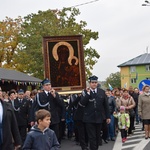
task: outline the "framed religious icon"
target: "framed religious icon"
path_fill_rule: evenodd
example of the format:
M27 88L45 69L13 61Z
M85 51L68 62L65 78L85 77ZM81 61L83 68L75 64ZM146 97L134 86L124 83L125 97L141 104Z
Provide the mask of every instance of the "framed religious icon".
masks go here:
M77 35L73 36L55 36L43 37L43 49L45 77L50 79L51 81L52 87L56 90L61 93L75 93L80 91L84 89L86 85L85 73L84 56L82 39L82 35Z

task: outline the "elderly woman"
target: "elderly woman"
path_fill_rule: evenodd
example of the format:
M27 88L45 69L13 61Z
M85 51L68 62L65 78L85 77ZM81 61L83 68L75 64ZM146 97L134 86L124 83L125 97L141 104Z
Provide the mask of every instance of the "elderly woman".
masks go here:
M150 135L150 87L146 85L146 86L143 87L143 92L140 96L139 94L138 107L138 113L139 115L143 120L145 132L145 139L149 139L148 138Z
M130 126L128 130L128 135L131 135L132 133L132 131L134 127L134 121L135 113L133 109L135 106L135 102L133 98L131 97L133 96L130 96L128 91L129 90L125 89L123 91L122 97L120 99L121 106L125 106L126 112L129 113L130 119Z

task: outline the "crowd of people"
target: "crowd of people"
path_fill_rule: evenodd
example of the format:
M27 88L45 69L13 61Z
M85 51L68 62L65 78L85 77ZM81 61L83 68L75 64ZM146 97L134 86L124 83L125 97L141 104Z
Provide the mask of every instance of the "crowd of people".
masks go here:
M110 141L115 141L118 132L121 132L122 142L126 142L128 136L132 136L136 124L143 123L142 128L145 132L145 139L150 138L150 87L147 85L143 86L143 90L141 93L137 87L134 88L131 86L127 89L114 88L113 90L108 89L104 90L99 87L98 81L98 77L92 75L89 79L89 86L79 94L63 95L59 95L52 87L49 79L44 79L42 82L42 89L40 90L35 89L31 91L24 91L22 88L17 91L13 89L7 92L5 92L0 89L0 149L5 150L21 149L25 150L30 149L43 150L55 150L60 149L62 140L64 137L69 139L75 137L76 144L80 145L82 150L98 150L98 147L102 145L104 141L106 144Z

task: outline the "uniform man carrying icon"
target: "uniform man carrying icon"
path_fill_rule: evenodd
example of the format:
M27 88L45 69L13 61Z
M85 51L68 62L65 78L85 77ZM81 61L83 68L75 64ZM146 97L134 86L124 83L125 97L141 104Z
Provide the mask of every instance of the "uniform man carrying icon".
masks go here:
M50 113L51 111L51 123L50 128L55 131L55 133L58 139L59 133L59 121L60 123L59 115L57 110L58 110L57 108L62 106L61 102L59 98L59 94L56 92L55 91L51 86L51 84L50 80L46 78L47 79L45 79L41 82L43 87L43 92L37 94L35 98L35 100L32 106L33 109L32 110L31 121L32 119L31 126L33 125L33 122L35 118L34 116L36 111L38 111L40 109L45 109L49 111Z
M105 94L105 91L99 88L97 88L98 81L98 77L94 76L91 76L89 79L89 87L86 88L82 93L80 104L80 105L84 107L84 111L83 122L85 122L88 135L90 146L90 150L98 150L98 148L100 140L101 129L103 121L106 120L107 123L110 123L110 118L108 102L107 97Z

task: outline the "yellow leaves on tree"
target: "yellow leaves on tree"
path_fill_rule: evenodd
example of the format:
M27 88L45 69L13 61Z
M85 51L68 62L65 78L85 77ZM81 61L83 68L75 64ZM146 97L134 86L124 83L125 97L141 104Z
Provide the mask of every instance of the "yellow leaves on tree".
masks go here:
M8 17L6 17L5 20L1 21L0 24L0 67L11 68L15 67L13 65L13 59L15 58L14 55L17 54L17 50L19 47L18 39L19 37L19 33L20 33L22 28L21 27L22 20L21 17L19 17L16 19L12 19Z

